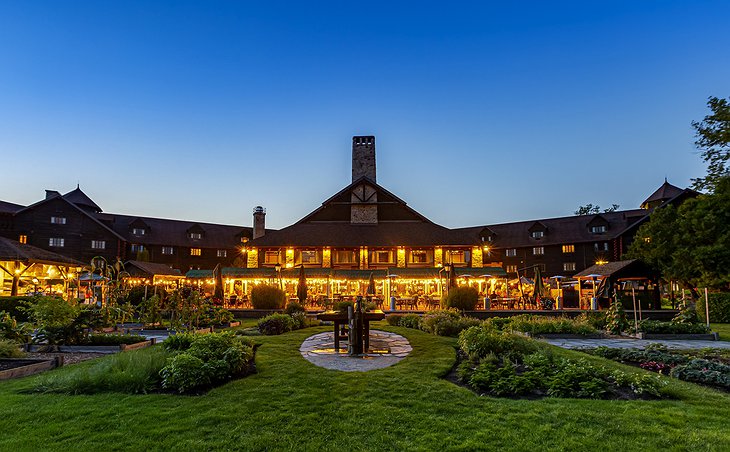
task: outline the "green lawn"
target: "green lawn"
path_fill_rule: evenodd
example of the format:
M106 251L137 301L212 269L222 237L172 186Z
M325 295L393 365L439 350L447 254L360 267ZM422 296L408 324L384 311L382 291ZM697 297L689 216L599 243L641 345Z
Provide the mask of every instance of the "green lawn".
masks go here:
M726 427L730 414L730 395L672 380L666 391L680 400L659 401L511 400L482 397L439 378L455 363L454 339L434 337L418 331L382 325L377 327L406 335L415 349L409 358L390 368L364 373L345 373L317 368L300 357L297 349L304 338L326 328L312 328L274 337L256 337L261 342L256 359L259 373L228 384L202 396L104 394L92 396L73 396L42 394L24 394L17 390L31 386L33 378L10 382L0 382L0 450L173 450L226 450L464 450L487 449L532 450L730 450L730 430ZM643 372L594 357L587 357L592 361ZM559 351L569 355L579 352Z
M730 341L730 324L724 323L711 323L711 328L713 332L718 332L720 336L720 340L725 341Z

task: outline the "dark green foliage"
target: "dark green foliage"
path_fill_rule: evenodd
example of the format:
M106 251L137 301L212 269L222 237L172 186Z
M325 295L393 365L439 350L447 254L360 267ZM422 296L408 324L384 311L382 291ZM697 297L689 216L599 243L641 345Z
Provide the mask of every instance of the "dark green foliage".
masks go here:
M674 367L669 374L674 377L682 380L694 382L730 389L730 366L717 362L704 359L693 359L684 364Z
M300 313L306 312L305 308L298 302L294 301L290 301L286 306L285 310L285 314L292 315L292 314L302 312Z
M24 308L29 304L33 302L33 297L20 296L12 297L9 296L5 297L0 297L0 311L4 311L21 323L29 320L28 314Z
M102 312L89 306L84 306L70 303L62 299L54 297L35 297L33 301L25 308L31 320L37 328L37 334L35 338L36 342L44 342L50 345L70 345L82 343L88 334L89 330L100 327L103 323Z
M509 326L512 330L536 335L543 334L574 334L585 335L596 334L597 330L592 326L586 322L580 319L572 319L564 317L554 317L525 315L513 316Z
M347 312L349 307L353 307L354 310L354 302L350 301L339 301L334 303L333 308L335 311L342 312Z
M644 320L639 323L639 332L658 334L706 334L710 332L709 328L703 324L682 323L657 321L653 320Z
M124 344L129 345L145 341L147 339L143 336L134 334L91 334L83 340L83 344L86 345L105 346L120 345Z
M597 330L605 330L607 321L606 317L606 313L601 311L587 311L580 314L577 318L579 322L588 324Z
M260 332L265 335L277 335L294 330L295 324L291 316L284 314L272 314L259 320L257 325Z
M421 323L421 317L417 314L405 314L400 320L399 325L403 327L415 329L420 329Z
M0 338L0 358L22 358L26 353L22 352L20 344L16 341L5 339Z
M196 336L194 333L178 333L173 335L168 336L162 344L165 349L169 351L180 351L189 349Z
M426 312L421 320L421 328L425 331L437 335L455 337L462 331L472 326L479 325L480 320L469 317L463 317L457 309L443 309Z
M451 308L463 311L469 311L474 310L479 298L478 290L474 287L458 286L450 288L447 296L442 301L442 308Z
M390 314L386 316L386 320L389 325L394 326L400 326L400 321L404 315L400 314Z
M709 301L710 321L717 323L730 323L730 292L720 292L716 293L710 293L708 296ZM701 321L706 321L706 312L704 296L698 300L696 307L696 311Z
M248 364L253 360L254 352L251 341L244 337L226 332L200 335L194 338L189 348L171 358L160 372L163 388L176 390L181 393L188 392L226 381L232 378L246 373Z
M485 327L501 331L509 329L512 321L514 317L493 317L485 320L483 323Z
M687 357L681 354L673 353L669 353L666 349L660 348L634 349L624 349L599 347L592 351L592 354L616 361L638 364L652 361L659 362L672 366L685 363L689 360Z
M31 330L27 324L20 324L8 313L0 311L0 340L5 339L23 343L25 343L29 341Z
M290 315L292 322L292 330L296 330L304 328L307 326L307 318L305 312L295 312Z
M629 325L626 316L622 303L618 299L614 299L606 313L606 330L615 335L619 335L628 328Z
M257 285L251 289L251 302L254 309L280 309L284 308L286 301L286 293L278 287L267 285Z
M538 343L531 339L521 336L513 334L508 334L486 328L482 326L473 326L463 331L459 336L458 342L461 349L470 359L477 360L492 353L497 356L522 355L536 352L539 348Z
M730 170L727 166L730 155L730 99L710 97L707 104L712 113L704 117L701 122L692 121L692 125L696 132L695 146L700 150L703 161L708 163L707 174L704 178L693 179L694 188L700 190L714 190L721 179L726 178L730 175Z

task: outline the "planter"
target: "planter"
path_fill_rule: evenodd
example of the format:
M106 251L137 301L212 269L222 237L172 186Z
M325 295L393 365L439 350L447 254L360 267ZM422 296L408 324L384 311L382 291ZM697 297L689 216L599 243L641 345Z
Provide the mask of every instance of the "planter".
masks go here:
M645 333L641 332L631 336L639 339L658 340L694 340L715 341L719 341L719 333L716 332L704 334L676 334L654 333Z
M0 380L23 377L35 374L58 367L62 366L63 362L63 357L57 357L53 359L27 359L23 358L9 359L0 359L0 364L3 364L0 368Z
M231 321L233 322L226 323L212 327L216 330L222 330L227 328L231 328L240 326L241 322L239 321Z
M26 344L24 349L28 352L41 352L45 351L50 347L52 350L63 353L106 353L108 354L115 353L127 350L133 350L148 347L155 344L155 340L153 337L152 339L132 344L109 345L105 346L99 345L74 345L70 346L62 345L54 346Z
M548 339L604 339L607 337L601 333L589 334L585 335L581 334L567 333L539 333L537 334L527 333L527 336L535 338Z

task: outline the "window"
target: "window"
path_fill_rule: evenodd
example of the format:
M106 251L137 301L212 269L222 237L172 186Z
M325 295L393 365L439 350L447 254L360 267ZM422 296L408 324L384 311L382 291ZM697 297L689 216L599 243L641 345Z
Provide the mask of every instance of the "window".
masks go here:
M336 264L352 264L356 263L356 252L349 250L337 250L332 252L333 262Z
M533 255L544 255L544 247L533 247Z
M450 250L447 252L448 258L448 262L456 264L461 264L466 263L469 256L467 251L459 250Z
M49 246L52 247L64 247L65 242L65 238L50 238L49 241Z
M280 263L279 259L280 255L279 251L265 251L264 256L264 263L267 264L275 264Z
M145 229L143 228L133 228L132 230L132 234L135 235L144 235L145 233Z
M304 250L300 252L300 262L303 264L316 264L321 262L319 252L315 250Z
M374 251L370 253L370 262L376 264L389 264L394 262L393 257L393 251L381 250L379 251Z
M509 273L517 273L517 265L508 265L506 268L506 272Z
M574 253L575 249L574 245L570 244L571 245L563 245L562 248L562 252L565 253Z
M169 246L163 246L161 250L163 255L172 255L173 253L173 247Z
M591 233L597 234L600 233L605 233L607 229L608 228L604 225L600 225L602 226L592 226L591 229Z
M51 224L66 224L66 217L64 217L52 216L50 220Z
M544 237L544 231L533 231L531 234L532 238L538 239Z
M106 242L102 240L92 240L91 243L91 247L92 249L103 250L105 249Z
M202 250L199 248L191 248L190 251L190 255L193 256L201 256L201 254Z
M607 251L609 250L609 246L608 242L597 242L595 243L594 244L594 251L598 252L599 251Z
M22 244L27 244L27 235L20 235L18 241Z
M505 255L508 257L515 257L517 254L517 250L515 249L508 249L505 251Z
M189 238L192 239L198 240L202 238L202 233L194 233L192 232L188 234Z
M131 246L131 252L134 253L143 252L145 249L143 245L133 244Z
M217 257L227 257L227 250L217 250Z
M563 264L563 271L575 271L576 269L576 264L573 262L566 262L564 263Z
M425 264L433 262L433 250L412 250L410 254L410 259L409 263L418 264Z

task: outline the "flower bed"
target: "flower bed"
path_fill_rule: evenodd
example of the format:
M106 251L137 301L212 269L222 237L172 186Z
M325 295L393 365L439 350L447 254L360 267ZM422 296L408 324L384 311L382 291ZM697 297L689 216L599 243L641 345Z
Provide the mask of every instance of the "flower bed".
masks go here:
M579 337L600 337L598 330L586 321L564 317L551 317L524 315L520 315L512 318L508 325L510 330L525 333L531 336L540 337L558 337L562 338Z
M480 326L467 329L459 335L459 345L465 359L458 367L457 374L461 382L481 394L503 397L530 398L545 397L608 399L652 399L661 397L661 389L665 383L655 376L648 374L635 374L606 368L583 359L571 359L555 356L547 346L528 338Z

